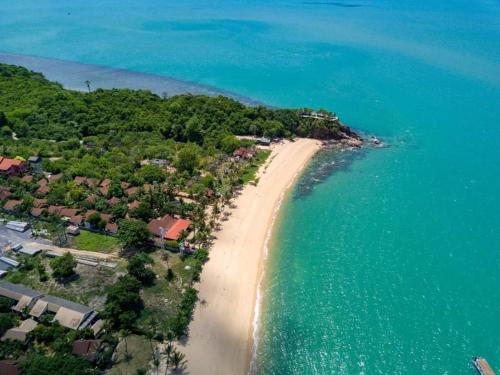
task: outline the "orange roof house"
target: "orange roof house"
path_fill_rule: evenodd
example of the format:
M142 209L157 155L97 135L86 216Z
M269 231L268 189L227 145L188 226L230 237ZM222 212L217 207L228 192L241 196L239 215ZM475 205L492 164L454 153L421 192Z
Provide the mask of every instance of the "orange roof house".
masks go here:
M129 210L133 210L139 207L140 203L138 200L135 200L133 201L127 205Z
M41 216L44 209L44 208L39 207L35 207L31 209L30 214L35 217L39 217Z
M106 232L114 234L118 232L118 224L114 223L107 223L105 227L105 230Z
M26 164L24 161L16 159L12 159L3 157L0 156L0 173L10 176L15 174L19 174L25 172L26 170Z
M3 209L7 211L14 211L16 207L23 203L19 200L9 200L4 204Z
M165 215L164 217L156 219L151 220L147 225L148 229L151 233L157 237L161 236L161 227L164 231L164 239L171 240L178 240L182 232L188 229L192 222L186 219L180 219L170 215Z
M120 198L116 197L112 197L112 198L108 200L108 204L111 206L115 206L117 204L121 202Z

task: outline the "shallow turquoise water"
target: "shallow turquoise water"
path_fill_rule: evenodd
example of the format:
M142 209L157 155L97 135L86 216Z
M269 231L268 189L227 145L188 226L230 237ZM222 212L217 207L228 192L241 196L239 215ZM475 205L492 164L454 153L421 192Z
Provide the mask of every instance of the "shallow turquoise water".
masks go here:
M263 309L256 372L260 374L475 374L470 364L471 355L484 355L500 372L500 128L500 4L496 1L363 1L343 2L255 1L121 1L73 0L70 5L52 1L0 1L0 51L31 54L161 74L214 86L275 105L327 107L338 112L347 124L387 139L392 147L366 151L360 156L320 154L285 203L274 238L265 281ZM333 161L344 167L315 181L323 168Z

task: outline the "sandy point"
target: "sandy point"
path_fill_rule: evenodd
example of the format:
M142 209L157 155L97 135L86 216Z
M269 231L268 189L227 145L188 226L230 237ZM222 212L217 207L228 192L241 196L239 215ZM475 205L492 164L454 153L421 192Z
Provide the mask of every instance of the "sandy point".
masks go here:
M182 349L188 360L186 373L192 375L232 375L247 374L253 346L252 337L254 307L263 259L266 238L272 224L275 212L284 194L292 184L299 173L321 146L320 142L309 139L298 139L293 142L286 141L272 146L272 152L265 166L261 168L258 186L249 185L244 188L242 194L235 199L236 208L232 210L228 221L223 222L222 229L216 233L217 238L210 252L210 258L204 268L198 288L200 301L195 309L194 318L189 327L189 338Z

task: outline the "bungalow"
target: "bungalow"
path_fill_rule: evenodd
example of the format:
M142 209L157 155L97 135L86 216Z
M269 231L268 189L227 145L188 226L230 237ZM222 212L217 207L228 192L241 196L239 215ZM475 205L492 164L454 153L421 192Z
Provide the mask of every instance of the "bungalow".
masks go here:
M121 199L117 197L113 197L107 201L108 203L111 207L116 205L117 204L121 202Z
M23 160L6 158L0 156L0 173L7 176L11 176L17 174L21 174L25 172L26 170L26 164Z
M118 231L118 224L114 223L107 223L105 227L105 231L110 234L116 234Z
M139 189L137 188L139 187L130 187L125 190L125 193L127 196L131 196L137 193Z
M79 209L62 207L59 213L61 217L73 217L77 215L80 210Z
M46 208L39 207L35 207L30 210L30 214L34 217L40 217L45 209Z
M41 199L35 198L33 201L33 207L38 208L46 207L47 205L47 200L45 199Z
M85 200L86 202L90 203L94 203L97 198L97 195L96 194L92 194L88 196Z
M9 187L1 186L0 187L0 200L4 200L11 196L12 194Z
M40 318L45 312L55 313L54 320L59 322L63 326L72 329L83 329L89 326L93 328L99 326L97 318L97 312L92 308L57 297L43 294L35 290L31 289L19 284L15 284L5 281L0 281L0 296L14 299L18 303L11 309L21 313L28 310L30 316L36 319Z
M255 155L255 149L251 148L244 147L240 147L233 152L233 156L238 159L246 159L244 160L252 159Z
M30 317L22 322L19 326L7 330L1 339L2 341L11 340L15 340L24 343L28 340L28 334L34 330L38 324L38 323Z
M100 181L99 179L93 178L87 178L86 180L86 184L90 187L97 187L99 185Z
M147 225L148 229L154 236L159 237L163 234L163 238L169 240L175 240L177 241L180 237L182 232L188 229L192 222L189 220L177 218L170 215L166 215L161 218L151 220Z
M50 206L49 206L47 210L48 210L49 214L56 215L60 215L61 210L65 207L61 206L52 205Z
M22 181L26 183L31 183L33 180L35 178L31 175L26 175L22 177L21 180Z
M22 312L25 307L31 308L31 307L42 295L40 292L36 291L19 284L14 284L7 281L0 281L0 295L17 301L16 305L12 307L13 311Z
M84 358L90 362L94 362L96 360L98 348L101 344L101 340L81 340L83 339L74 341L72 350L72 354L80 357Z
M99 188L99 192L104 196L106 196L108 194L110 186L108 185L106 186L102 186Z
M76 215L68 217L69 220L68 221L69 223L75 226L81 226L84 220L83 216L79 215Z
M46 179L42 179L38 181L37 184L39 186L36 192L37 193L43 195L47 194L50 190L48 186L48 182Z
M79 186L85 184L86 180L86 177L78 176L76 176L73 181L75 182L75 184Z
M125 190L129 188L130 186L131 185L127 182L122 181L121 183L120 181L120 184L121 188Z
M140 203L138 200L135 200L133 201L127 205L128 209L129 210L133 210L139 207Z
M112 181L110 179L106 178L107 179L102 180L99 186L102 187L109 187L111 185Z
M14 212L18 206L22 204L22 201L18 200L9 200L4 204L3 209L6 211L10 212Z

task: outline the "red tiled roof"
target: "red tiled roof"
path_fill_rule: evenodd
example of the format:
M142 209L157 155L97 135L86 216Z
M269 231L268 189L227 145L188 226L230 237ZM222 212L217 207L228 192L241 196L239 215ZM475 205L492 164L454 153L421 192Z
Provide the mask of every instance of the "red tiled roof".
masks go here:
M114 197L112 197L112 198L108 200L108 204L112 206L116 205L117 204L121 202L120 198Z
M47 205L47 200L45 199L41 199L35 198L33 201L33 207L38 208L43 207Z
M10 188L5 187L1 187L0 190L0 200L5 200L7 198L12 195L12 194L9 189Z
M87 219L91 216L96 213L98 213L97 211L93 210L88 210L85 214L84 216L86 220Z
M83 221L83 216L80 215L77 215L69 217L69 222L72 224L77 225L81 225Z
M0 360L0 374L3 375L18 375L22 374L16 360L4 359L6 360Z
M48 181L46 179L42 179L38 181L37 184L40 187L44 187L48 185Z
M93 194L89 195L86 199L87 202L91 203L95 202L96 198L97 200L97 195Z
M100 187L99 191L100 191L102 195L107 195L109 191L109 186L104 186Z
M131 187L127 189L126 189L125 193L129 196L133 195L134 194L138 191L138 188L136 187Z
M63 207L60 211L60 215L66 217L72 217L77 215L79 211L79 209L70 208Z
M191 220L182 219L178 219L170 215L166 215L163 217L158 219L154 219L149 222L147 226L150 232L156 236L160 237L160 227L164 228L164 238L171 240L178 240L182 231L187 229L191 224Z
M102 213L101 212L100 216L103 221L108 222L111 220L112 216L113 215Z
M86 177L78 176L77 175L74 179L74 182L78 185L84 184L86 181Z
M43 212L44 208L40 208L34 207L36 208L32 208L30 212L32 216L38 217L41 216L42 212Z
M78 340L73 343L72 354L78 356L83 357L92 362L95 358L97 349L101 341L99 340Z
M100 181L99 179L91 178L87 178L86 181L87 185L93 187L94 187L98 186Z
M110 183L112 182L111 180L106 178L107 179L102 180L100 184L101 187L106 187L112 184Z
M169 240L178 240L182 232L188 229L191 224L191 220L182 219L178 219L174 225L169 229L167 230L165 234L165 238Z
M108 232L113 233L117 233L118 229L118 225L115 223L107 223L105 227L105 230Z
M34 177L31 175L26 175L24 176L20 179L24 182L32 182Z
M20 160L7 158L3 157L0 157L0 171L5 172L9 171L12 168L20 168L24 163L24 162Z
M140 203L138 200L134 200L134 201L128 204L128 209L131 210L135 209L135 208L139 207Z
M62 208L64 207L60 206L56 206L52 205L48 207L48 212L51 214L55 215L59 215Z
M10 211L14 210L16 206L20 205L23 202L19 200L9 200L4 204L3 208Z
M35 191L38 193L43 194L47 194L50 190L48 186L41 186Z

